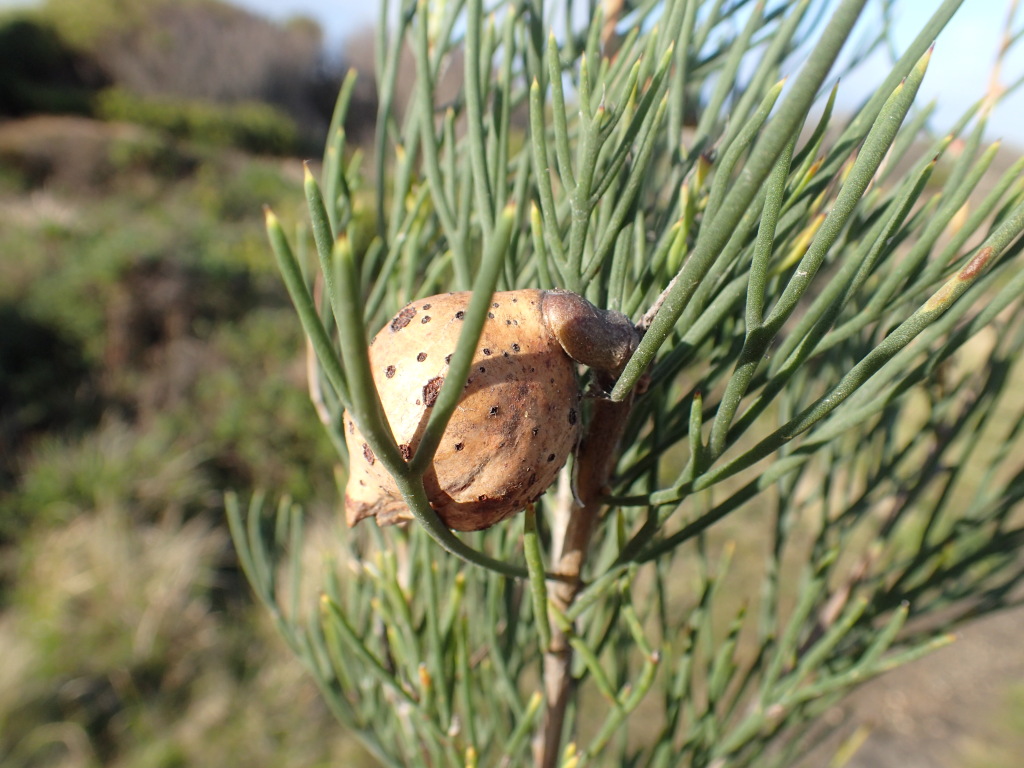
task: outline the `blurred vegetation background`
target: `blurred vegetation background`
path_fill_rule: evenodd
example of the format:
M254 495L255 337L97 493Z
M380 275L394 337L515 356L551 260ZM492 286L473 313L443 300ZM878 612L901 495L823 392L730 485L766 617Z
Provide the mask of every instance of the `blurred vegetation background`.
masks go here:
M328 59L317 24L301 18L280 26L224 2L147 0L53 0L0 18L0 766L299 766L364 764L264 615L240 575L223 519L223 489L270 487L289 493L328 519L337 507L332 452L306 396L303 340L265 239L261 207L266 202L285 211L302 204L300 156L319 152L346 62Z
M337 726L241 577L224 524L222 490L267 488L291 495L324 522L339 514L333 453L306 395L304 340L265 242L261 206L269 202L284 220L301 220L301 157L319 155L341 77L351 64L371 72L373 51L362 37L332 56L316 23L299 17L280 26L219 0L47 0L34 9L0 16L0 766L271 766L370 765L367 757ZM957 758L963 766L1008 766L1023 750L1024 701L1019 684L991 705L990 731ZM349 142L369 141L376 107L369 78L355 92Z

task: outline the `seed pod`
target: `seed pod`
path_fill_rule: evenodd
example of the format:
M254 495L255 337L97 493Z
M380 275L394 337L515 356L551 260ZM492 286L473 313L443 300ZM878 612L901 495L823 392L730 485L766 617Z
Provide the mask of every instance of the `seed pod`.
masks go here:
M580 418L576 363L564 350L580 348L579 335L593 337L596 317L598 338L608 327L629 348L608 351L613 342L598 344L602 361L609 355L624 362L635 343L632 327L623 316L598 310L577 295L562 291L523 290L495 293L461 397L423 481L430 502L446 525L460 531L482 530L510 516L538 498L551 485L576 442ZM407 305L375 337L369 351L371 367L385 414L402 453L407 460L415 453L459 338L472 293L464 292L429 297ZM380 526L413 519L391 476L375 456L349 415L345 416L346 438L350 456L350 475L346 489L346 515L349 526L373 515Z

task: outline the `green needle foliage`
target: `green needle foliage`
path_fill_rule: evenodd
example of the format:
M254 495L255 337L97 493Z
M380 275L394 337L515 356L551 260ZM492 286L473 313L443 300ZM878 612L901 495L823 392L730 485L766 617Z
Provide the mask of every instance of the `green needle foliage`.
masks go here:
M269 237L311 346L311 392L345 465L342 412L350 412L374 453L394 477L418 524L379 531L372 523L338 534L337 560L320 569L304 566L302 513L285 499L275 514L229 499L232 533L248 577L337 716L384 766L699 766L790 765L824 734L818 715L854 686L948 641L953 624L1007 606L1023 577L1024 401L1014 389L1024 331L1024 161L980 191L997 147L984 145L985 121L999 94L987 93L947 135L933 141L920 131L932 108L913 106L937 35L960 4L942 1L872 96L846 119L836 115L838 62L856 62L885 36L850 51L851 33L868 2L669 0L603 3L578 27L576 5L538 0L420 2L382 3L377 47L379 107L372 158L347 146L343 125L356 74L342 88L319 182L307 171L306 188L317 260L267 211ZM587 398L580 472L590 437L618 418L621 436L599 493L576 504L568 477L525 514L480 534L455 536L432 511L422 482L468 373L493 290L564 287L631 317L644 337L608 393ZM474 291L450 370L415 456L402 458L382 409L369 368L368 339L409 300L451 290ZM560 561L575 516L593 516L579 572ZM416 61L416 84L408 103L399 105L396 84L405 50ZM444 102L437 92L457 73L458 95ZM321 594L317 612L307 606L310 584Z

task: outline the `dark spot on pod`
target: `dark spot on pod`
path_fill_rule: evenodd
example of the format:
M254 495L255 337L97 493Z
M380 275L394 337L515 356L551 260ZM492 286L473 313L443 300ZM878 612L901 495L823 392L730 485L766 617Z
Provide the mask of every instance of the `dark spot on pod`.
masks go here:
M455 315L455 319L459 320L463 319L465 314L464 311L459 310L461 311L457 311Z
M517 353L520 352L520 345L517 343L513 343L512 346L512 350Z
M518 320L515 319L511 322L513 322L513 325L517 326L519 325Z
M354 422L349 421L348 426L348 430L350 434L354 434L355 432L355 427Z
M500 408L496 405L490 407L488 415L492 417L497 415Z
M426 360L428 355L424 352L420 352L417 356L417 358L416 358L418 362L422 362Z
M464 444L460 442L461 443L456 443L454 447L457 452L463 450L464 448Z
M450 364L450 361L452 356L451 354L447 354L445 358L445 362L446 364Z
M492 352L489 348L484 348L483 347L482 352L485 356L489 356L493 353Z
M570 424L575 424L577 420L577 414L575 409L569 409L568 420Z
M512 320L508 319L506 321L506 325L512 325Z
M555 380L553 377L549 379L551 384L555 384Z
M495 316L494 316L493 312L488 312L488 318L490 319L494 319Z
M409 323L416 314L416 308L410 306L402 309L396 317L391 322L390 327L393 332L400 330L409 324Z
M425 315L421 320L421 324L425 324L430 322L431 318L429 315Z
M423 388L423 399L427 407L432 407L436 401L439 392L444 382L444 377L436 377L428 381Z
M535 484L537 480L537 476L536 473L532 473L528 481L528 484L531 485Z
M484 502L488 500L488 497L485 495L479 495L478 498L478 502Z
M513 296L512 301L513 303L517 303L518 302L518 298L514 297Z
M538 427L534 427L531 431L533 436L537 436L539 432L539 428Z
M396 367L393 365L388 365L385 370L385 376L389 379L393 378L396 373Z
M495 302L491 304L493 308L497 308L499 307L499 303Z
M486 372L486 368L484 366L480 366L478 370L479 370L480 373L484 373Z
M503 357L507 358L510 356L508 352L506 351L503 352Z
M405 461L409 461L412 458L413 452L410 444L400 444L398 447L401 455Z
M363 447L363 455L365 460L372 466L375 462L375 457L371 449L365 442L362 447Z
M556 454L552 453L548 455L547 460L549 462L553 462L555 458L555 455Z
M427 303L429 304L424 304L422 307L423 310L428 310L431 308L431 304Z
M532 373L536 373L536 368L534 367L530 367L530 372Z

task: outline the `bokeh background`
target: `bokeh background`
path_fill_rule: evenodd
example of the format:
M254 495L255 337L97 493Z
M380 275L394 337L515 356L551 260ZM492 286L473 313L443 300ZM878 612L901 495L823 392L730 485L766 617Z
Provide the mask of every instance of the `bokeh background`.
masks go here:
M353 145L369 142L373 125L373 0L45 0L33 3L0 2L0 766L369 766L354 740L339 728L247 589L225 530L224 490L291 495L321 522L327 550L339 497L332 451L306 395L304 342L264 239L261 206L270 203L284 222L302 221L301 158L319 156L340 79L351 65L362 71L347 131ZM1024 615L1004 614L965 631L962 642L864 690L831 717L862 720L867 740L858 765L1018 767L1024 754ZM1002 3L970 0L940 40L920 99L940 98L934 129L942 130L985 91L1006 13ZM1024 105L1015 93L993 115L991 132L1008 140L997 175L1024 145ZM851 109L886 65L883 50L841 86L841 103ZM927 2L911 0L893 10L893 48L911 34ZM872 3L874 24L887 4ZM412 86L410 66L399 96Z

